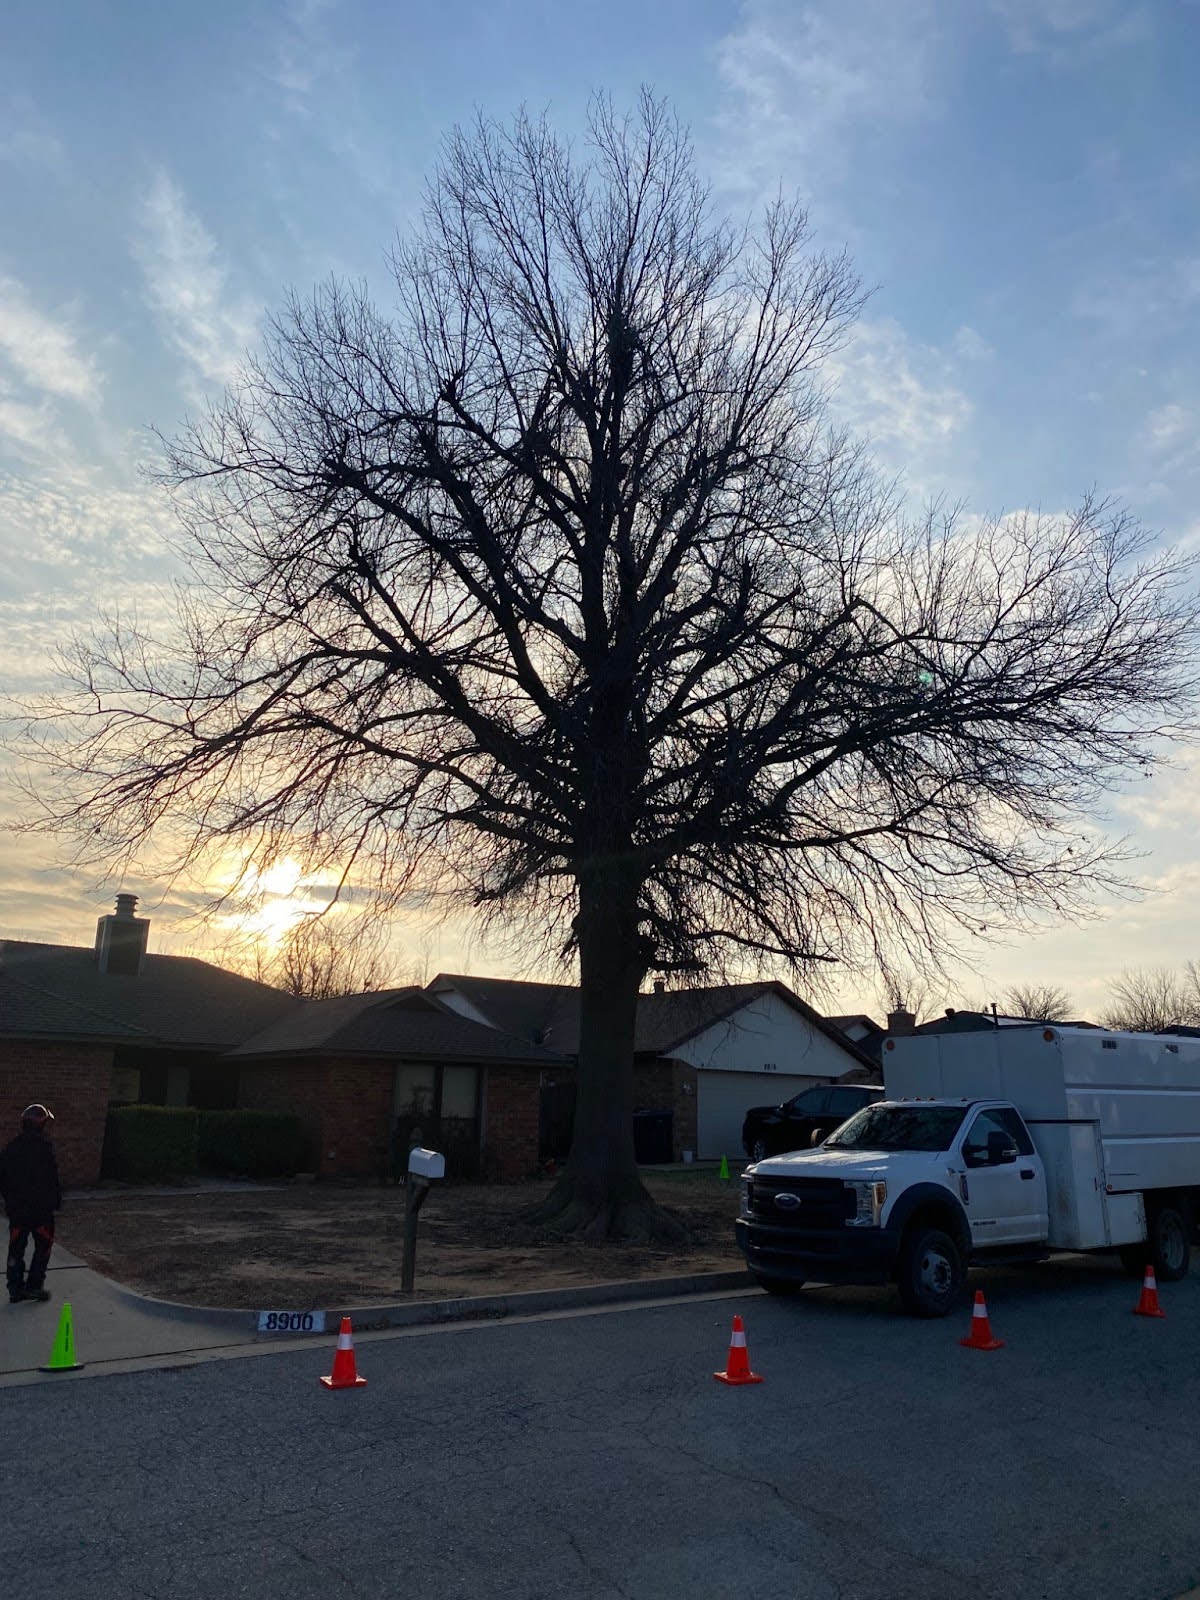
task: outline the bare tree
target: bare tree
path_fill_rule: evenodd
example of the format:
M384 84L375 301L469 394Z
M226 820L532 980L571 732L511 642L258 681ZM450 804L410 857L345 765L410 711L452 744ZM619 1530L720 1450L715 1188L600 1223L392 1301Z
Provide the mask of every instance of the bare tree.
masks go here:
M1010 1015L1043 1022L1064 1022L1071 1019L1072 1007L1070 998L1061 987L1045 984L1012 985L1004 992L1004 1005Z
M1200 969L1195 962L1188 962L1180 973L1165 968L1131 969L1124 971L1112 984L1112 1002L1103 1015L1104 1026L1114 1029L1155 1032L1174 1026L1200 1026Z
M1116 872L1110 852L1077 822L1115 781L1152 764L1188 702L1195 613L1182 566L1147 545L1128 516L1092 499L1062 520L1027 514L974 526L947 512L906 523L854 444L825 426L821 365L847 336L861 297L847 260L813 252L803 212L781 201L747 231L713 216L685 132L648 96L626 120L599 101L582 151L529 117L454 133L428 190L423 223L393 253L397 306L381 315L358 289L334 284L289 305L240 384L170 450L194 582L180 594L180 630L164 641L118 626L75 653L74 738L54 745L68 782L53 819L101 851L139 847L163 823L186 826L185 852L231 838L366 874L395 894L433 888L529 941L539 929L577 963L582 997L575 1148L543 1215L588 1237L670 1232L639 1180L632 1147L633 1047L638 988L648 970L694 976L730 960L876 964L893 942L945 955L961 936L1039 911L1074 913Z
M266 959L264 980L303 998L320 999L384 989L400 982L387 946L384 925L374 918L357 916L353 920L328 913L304 917L284 938L278 950Z

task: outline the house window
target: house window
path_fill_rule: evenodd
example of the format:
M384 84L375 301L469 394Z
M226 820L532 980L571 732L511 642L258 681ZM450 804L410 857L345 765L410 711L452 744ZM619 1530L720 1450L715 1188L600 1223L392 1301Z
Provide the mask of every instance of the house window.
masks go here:
M481 1070L474 1066L401 1063L396 1069L394 1093L393 1167L398 1178L407 1168L407 1152L417 1145L439 1150L446 1156L448 1176L473 1177L479 1168Z

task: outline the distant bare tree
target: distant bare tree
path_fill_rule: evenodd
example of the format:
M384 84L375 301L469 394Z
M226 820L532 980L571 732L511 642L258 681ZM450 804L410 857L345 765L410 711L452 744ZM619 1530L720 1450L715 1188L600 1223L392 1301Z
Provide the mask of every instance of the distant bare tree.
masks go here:
M1130 969L1122 972L1112 985L1112 1002L1103 1014L1105 1027L1124 1030L1157 1032L1172 1026L1200 1026L1200 968L1190 960L1180 972L1164 968Z
M85 857L137 850L162 823L183 828L187 855L217 842L349 869L396 897L418 886L577 960L582 1000L574 1149L542 1219L584 1237L678 1235L639 1181L631 1130L637 993L648 970L698 977L724 960L876 965L897 946L943 956L971 934L1041 911L1079 915L1096 886L1115 882L1112 850L1079 825L1113 784L1155 762L1190 702L1196 611L1186 568L1148 543L1129 516L1093 498L1062 519L1028 514L976 524L940 511L906 522L853 443L826 425L824 363L846 338L862 297L846 258L814 253L803 212L780 201L753 231L714 217L684 131L648 96L628 119L597 103L585 144L571 146L525 115L507 129L485 120L449 139L417 232L395 249L396 309L382 316L359 289L334 285L288 307L242 382L170 451L194 581L180 593L180 627L163 641L124 624L79 645L69 665L77 687L47 745L65 784L48 798L54 826L75 830Z
M285 937L278 952L268 961L268 980L298 997L317 999L384 989L400 983L386 940L386 925L369 916L339 916L328 912L322 915L304 917Z
M1070 998L1062 988L1051 985L1013 985L1004 992L1004 1006L1009 1015L1042 1022L1064 1022L1071 1019L1072 1009Z

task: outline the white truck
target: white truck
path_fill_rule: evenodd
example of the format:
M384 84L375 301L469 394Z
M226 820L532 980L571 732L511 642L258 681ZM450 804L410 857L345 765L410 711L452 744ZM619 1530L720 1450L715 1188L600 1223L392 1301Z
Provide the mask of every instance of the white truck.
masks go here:
M1052 1251L1117 1250L1127 1271L1139 1277L1150 1262L1162 1281L1185 1276L1200 1208L1200 1038L1111 1032L1092 1028L1031 1024L888 1037L884 1047L885 1099L855 1114L818 1147L751 1164L743 1176L737 1240L758 1283L775 1294L790 1294L807 1282L896 1283L905 1307L917 1317L945 1316L957 1302L969 1264L1043 1258Z

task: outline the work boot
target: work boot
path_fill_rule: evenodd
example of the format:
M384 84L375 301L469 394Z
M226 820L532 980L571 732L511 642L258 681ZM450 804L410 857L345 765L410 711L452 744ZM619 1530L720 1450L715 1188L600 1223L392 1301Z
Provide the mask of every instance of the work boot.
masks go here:
M9 1304L15 1304L20 1303L27 1298L25 1291L21 1290L9 1290Z
M51 1292L43 1287L34 1288L32 1287L27 1287L22 1298L29 1300L36 1301L44 1303L49 1301L51 1297Z

